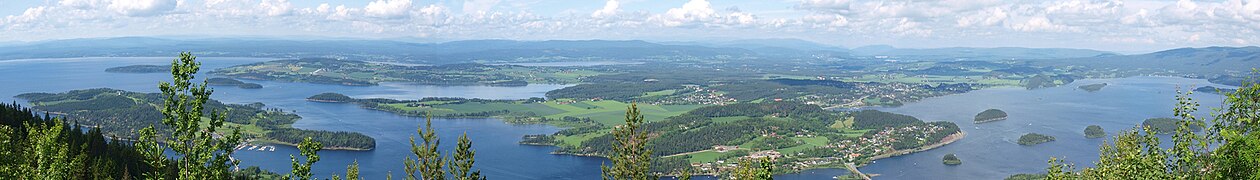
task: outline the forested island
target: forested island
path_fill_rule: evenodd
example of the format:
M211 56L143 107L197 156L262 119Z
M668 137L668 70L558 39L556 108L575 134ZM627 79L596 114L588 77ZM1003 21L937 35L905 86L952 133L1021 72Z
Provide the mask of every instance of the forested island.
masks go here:
M235 86L244 89L259 89L263 87L259 84L253 83L248 83L234 79L230 78L215 77L217 78L210 78L205 82L209 85L218 86Z
M303 58L299 59L269 61L235 66L214 70L212 74L244 79L302 82L356 86L368 86L377 85L382 82L395 82L431 85L479 85L502 86L524 86L530 83L559 84L577 83L579 78L599 74L593 71L569 70L547 67L533 67L510 65L488 65L472 63L456 64L410 66L349 60L344 60L321 58Z
M125 66L113 67L105 69L106 72L119 73L157 73L170 72L170 66L154 65L131 65Z
M987 109L977 114L974 119L974 122L978 124L983 123L1004 120L1008 117L1007 113L1001 110L997 109Z
M343 94L335 93L322 93L320 94L314 95L307 98L308 101L322 102L339 103L355 102L357 100Z
M1090 84L1086 85L1078 86L1078 88L1089 92L1095 92L1100 90L1104 87L1108 85L1107 83L1098 83L1096 84Z
M1214 94L1220 94L1223 92L1233 92L1237 89L1220 88L1212 86L1204 86L1195 89L1192 91Z
M1150 118L1142 121L1142 126L1150 129L1159 134L1169 134L1174 133L1179 126L1180 119L1170 118ZM1199 126L1194 125L1190 125L1189 128L1193 131L1200 131L1202 128Z
M1069 75L1054 75L1038 74L1021 81L1021 85L1022 85L1027 89L1038 89L1042 88L1055 87L1061 85L1068 84L1074 81L1076 77Z
M1047 135L1035 133L1028 133L1021 136L1020 137L1018 141L1018 144L1026 146L1028 146L1045 143L1050 142L1055 140L1055 137Z
M1100 126L1096 125L1091 125L1084 129L1085 138L1086 137L1092 139L1106 137L1106 133Z
M962 162L955 154L951 153L943 156L942 160L943 164L948 165L958 165L962 164Z
M167 133L170 129L160 124L163 117L158 108L163 100L160 93L142 93L104 88L93 89L76 90L60 93L28 93L14 96L29 101L33 109L59 115L63 115L82 125L101 128L102 134L130 139L138 138L137 130L155 123L158 132ZM276 108L266 108L263 103L241 104L227 104L214 100L209 100L205 105L207 110L227 113L227 128L241 128L244 137L256 142L295 145L306 137L313 137L324 145L324 149L369 150L375 148L375 139L362 134L350 132L337 132L295 129L290 126L302 117Z

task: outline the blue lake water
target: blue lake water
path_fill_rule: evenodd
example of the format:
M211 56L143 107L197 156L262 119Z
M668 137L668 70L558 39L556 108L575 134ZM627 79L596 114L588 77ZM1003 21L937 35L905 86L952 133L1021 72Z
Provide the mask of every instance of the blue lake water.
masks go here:
M1034 90L1015 88L995 88L954 95L931 98L897 107L876 109L912 115L927 121L953 121L969 134L966 138L938 149L880 160L859 169L865 172L881 174L880 179L999 179L1015 173L1043 172L1048 157L1060 157L1080 165L1088 164L1098 157L1097 147L1106 139L1085 139L1082 130L1090 124L1100 125L1110 134L1133 127L1146 118L1171 116L1176 87L1189 90L1202 85L1229 87L1194 79L1154 77L1130 78L1081 80L1065 86ZM297 128L359 132L377 139L377 149L370 151L320 151L322 161L315 165L314 172L319 177L344 173L345 166L356 160L360 163L362 175L369 179L383 179L386 174L402 177L402 158L410 156L408 140L423 119L364 109L355 105L307 102L304 97L325 92L337 92L359 98L376 97L402 99L416 99L424 97L459 97L501 99L540 97L547 91L565 87L565 85L532 85L521 87L454 86L432 86L386 83L379 86L363 87L245 80L263 85L264 89L242 89L226 86L215 87L214 99L230 103L263 102L269 107L295 111L304 118L293 125ZM512 125L493 119L435 119L433 124L442 140L441 149L452 149L457 136L466 132L473 141L477 156L477 168L492 179L599 179L599 165L607 161L601 158L549 154L554 148L516 144L523 134L551 134L560 129L543 125ZM104 87L143 92L156 92L156 82L170 80L169 75L162 73L136 74L103 72L105 68L136 64L168 65L171 58L72 58L68 59L40 59L0 61L0 85L0 101L18 101L11 96L29 92L62 92L71 90ZM256 166L282 173L289 171L289 154L296 154L296 148L278 145L276 152L240 151L236 154L244 166ZM202 57L203 72L228 66L264 61L270 59ZM824 179L848 173L837 169L818 169L795 174L778 175L778 179ZM976 125L970 122L976 113L989 108L1001 109L1011 114L1007 120ZM1021 146L1014 143L1018 136L1030 132L1057 136L1058 141L1032 146ZM1203 106L1199 116L1206 116L1210 107L1219 107L1221 96L1197 92L1194 96ZM939 159L946 153L956 153L965 163L958 166L944 166ZM1078 90L1076 86L1104 82L1110 84L1097 93Z

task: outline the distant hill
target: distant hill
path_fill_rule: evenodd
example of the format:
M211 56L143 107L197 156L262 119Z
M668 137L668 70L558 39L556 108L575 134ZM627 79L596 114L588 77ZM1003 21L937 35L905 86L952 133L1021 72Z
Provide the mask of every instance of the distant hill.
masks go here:
M1118 54L1110 52L1085 49L1051 48L1033 48L1011 47L983 48L959 47L944 48L910 49L896 48L891 46L883 45L874 45L856 48L849 50L850 54L856 56L884 56L925 60L1005 60L1014 59L1018 60L1037 59L1052 59L1075 58L1107 56L1113 56Z
M542 57L552 58L622 60L629 59L647 59L659 57L693 57L708 58L720 56L741 57L755 53L741 48L722 48L688 45L668 45L639 41L577 40L525 41L503 40L475 40L438 43L416 43L382 40L297 40L224 38L180 40L144 37L124 37L118 38L72 39L19 44L0 48L0 59L90 57L165 56L187 50L196 50L200 56L265 57L332 57L377 60L392 60L436 64L463 63L477 61L514 61L524 58Z
M1260 47L1249 46L1247 47L1217 47L1195 48L1180 48L1145 54L1076 58L1035 62L1047 65L1079 65L1096 68L1137 69L1141 68L1150 69L1170 70L1182 73L1192 73L1208 75L1217 74L1241 74L1250 72L1251 68L1260 67Z
M720 48L734 48L745 49L760 55L773 56L802 56L825 55L847 55L848 50L838 46L828 45L806 40L787 38L776 38L774 39L747 39L724 41L709 41L687 42L660 42L661 44L672 45L683 45L702 46Z

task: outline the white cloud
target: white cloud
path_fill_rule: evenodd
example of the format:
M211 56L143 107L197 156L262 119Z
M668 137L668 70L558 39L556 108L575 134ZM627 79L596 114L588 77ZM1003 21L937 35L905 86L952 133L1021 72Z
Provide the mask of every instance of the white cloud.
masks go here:
M621 10L619 9L620 3L616 0L608 0L603 7L604 8L594 11L590 16L593 18L604 18L612 16L614 16Z
M264 9L268 16L283 16L290 15L293 9L292 4L287 0L261 0L263 1L259 4L260 8ZM326 4L324 4L324 8L327 9Z
M407 17L408 14L412 7L412 0L378 0L371 2L367 5L363 9L367 15L372 17L392 19L399 18ZM340 7L338 12L343 12Z
M737 11L723 14L715 10L707 0L690 0L681 7L668 9L665 13L657 15L651 18L666 27L686 27L709 26L718 26L723 27L727 26L748 25L756 22L756 17L751 14Z
M499 4L500 0L466 0L463 5L462 11L465 13L489 12L495 5Z
M1016 23L1009 26L1009 28L1020 31L1031 32L1035 32L1039 31L1046 32L1059 32L1068 30L1068 27L1053 22L1049 19L1043 16L1038 16L1036 17L1032 17L1020 23Z
M113 0L113 2L108 5L108 9L118 12L118 13L130 16L146 16L161 15L174 9L177 4L177 0Z

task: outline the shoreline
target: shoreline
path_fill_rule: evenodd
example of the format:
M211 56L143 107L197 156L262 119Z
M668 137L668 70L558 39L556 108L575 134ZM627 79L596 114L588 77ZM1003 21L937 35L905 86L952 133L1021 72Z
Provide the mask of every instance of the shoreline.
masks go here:
M898 150L892 152L881 154L873 157L868 160L872 162L879 159L880 159L898 156L908 154L925 151L937 148L946 145L950 144L966 137L967 133L965 131L959 130L959 132L950 135L945 137L939 142L932 144L918 147L910 149ZM858 165L859 168L869 163L863 163L865 164Z

